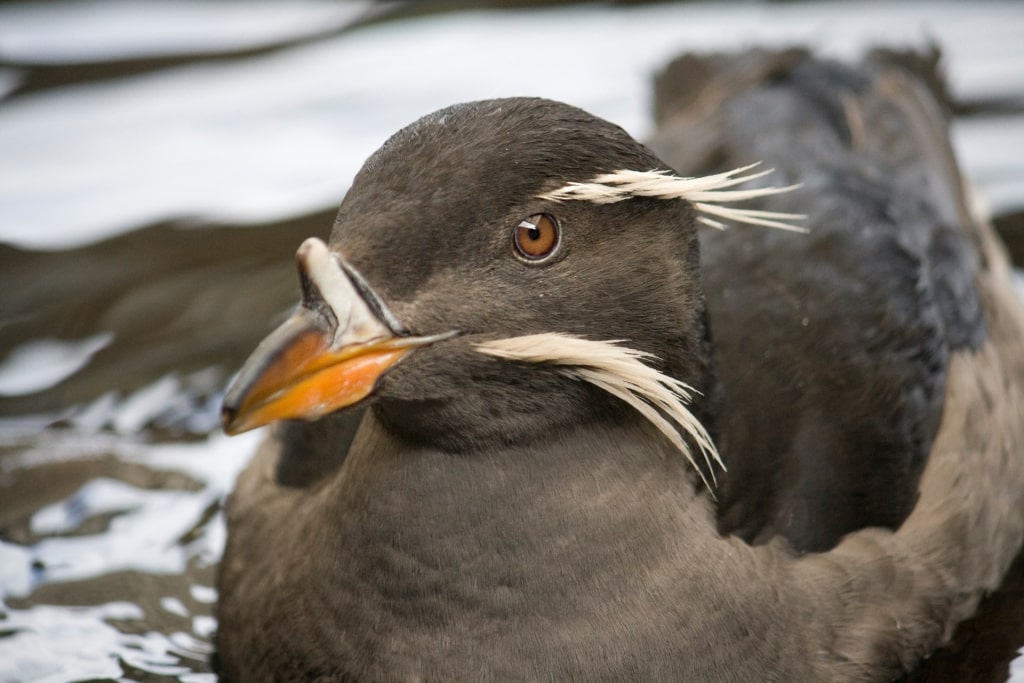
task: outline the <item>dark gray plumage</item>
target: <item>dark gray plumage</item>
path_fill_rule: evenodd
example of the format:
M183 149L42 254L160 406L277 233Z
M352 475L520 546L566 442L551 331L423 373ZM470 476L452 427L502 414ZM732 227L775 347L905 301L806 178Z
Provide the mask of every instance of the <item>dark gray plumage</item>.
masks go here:
M802 182L801 190L766 201L774 210L807 211L811 234L805 237L770 231L736 230L704 233L702 266L719 368L728 391L721 429L731 468L720 505L721 529L751 539L783 534L800 550L826 550L845 533L869 524L897 528L915 504L918 481L940 421L950 353L977 348L985 340L985 327L975 286L979 255L960 226L968 224L959 173L948 150L941 114L917 80L888 66L881 55L857 71L794 51L773 54L757 52L735 57L677 59L661 76L661 88L675 94L675 109L661 105L663 127L652 144L662 157L688 173L705 173L763 158L785 182ZM720 98L712 112L700 112L683 98L700 92ZM739 410L730 409L729 395L742 402ZM696 87L695 70L710 79ZM746 85L753 69L759 80Z
M402 130L368 161L343 203L330 241L414 336L459 331L459 336L419 347L381 376L358 425L344 414L280 427L241 477L228 505L229 540L221 567L218 648L223 673L232 680L889 680L939 645L1004 573L1024 537L1024 315L1008 284L1008 266L989 229L968 216L941 118L913 77L878 60L855 69L819 62L798 51L679 61L661 77L655 155L616 127L566 105L531 98L458 104ZM656 367L703 392L691 409L717 439L727 465L716 505L681 455L627 404L549 365L498 360L478 352L475 343L543 331L619 340L657 356ZM636 198L610 205L536 199L539 194L616 169L674 168L687 174L761 159L804 188L764 205L809 213L808 236L744 227L698 237L693 210L686 202ZM509 237L522 219L541 212L558 217L562 241L553 259L535 266L514 257ZM244 391L231 391L226 412L232 421L245 408Z

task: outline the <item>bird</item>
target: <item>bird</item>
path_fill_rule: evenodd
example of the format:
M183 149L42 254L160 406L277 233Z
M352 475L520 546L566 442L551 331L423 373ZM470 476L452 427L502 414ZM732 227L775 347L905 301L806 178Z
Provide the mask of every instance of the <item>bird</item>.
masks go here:
M655 131L645 145L619 127L574 106L541 98L515 97L458 104L425 116L395 134L367 160L344 197L328 242L309 237L296 252L302 302L254 351L226 391L221 418L229 434L274 423L226 502L227 540L218 572L217 668L226 681L464 680L885 681L908 671L942 644L1004 575L1024 540L1024 309L1011 284L1011 265L957 168L942 104L920 63L883 50L846 64L794 48L680 56L655 77Z

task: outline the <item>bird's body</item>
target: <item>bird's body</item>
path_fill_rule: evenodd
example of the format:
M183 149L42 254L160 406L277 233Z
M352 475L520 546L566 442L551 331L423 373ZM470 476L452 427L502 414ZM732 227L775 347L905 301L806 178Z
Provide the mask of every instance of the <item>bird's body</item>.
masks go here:
M968 217L943 130L909 76L879 63L855 71L790 54L757 56L763 72L750 80L693 76L733 73L738 61L684 63L665 73L655 151L685 175L762 160L804 189L762 199L770 210L808 212L809 235L742 227L699 238L688 202L640 196L609 204L551 197L559 188L619 170L664 170L667 165L620 130L573 108L541 100L500 100L452 107L405 128L368 161L341 208L329 251L318 241L300 249L304 306L256 354L225 403L228 428L243 429L276 416L321 419L281 425L242 475L228 505L229 538L221 568L218 645L223 672L232 680L889 680L933 650L999 581L1024 539L1024 315L1009 285L1009 267L989 228ZM641 362L700 391L676 421L699 473L639 404L651 401L618 346L652 355ZM715 439L727 471L700 456L701 428L685 426L689 414ZM573 357L568 348L612 354L617 365ZM679 77L699 96L671 100Z

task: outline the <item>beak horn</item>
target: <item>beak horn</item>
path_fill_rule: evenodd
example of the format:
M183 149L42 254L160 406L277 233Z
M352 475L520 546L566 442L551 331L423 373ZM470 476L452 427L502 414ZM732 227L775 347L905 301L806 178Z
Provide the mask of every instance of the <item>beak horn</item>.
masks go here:
M238 434L280 419L315 419L334 411L355 404L369 396L384 372L415 348L449 336L413 337L394 317L381 299L352 267L330 251L321 239L309 238L301 245L297 253L297 263L303 291L303 302L292 316L259 344L228 389L222 406L222 425L227 434Z

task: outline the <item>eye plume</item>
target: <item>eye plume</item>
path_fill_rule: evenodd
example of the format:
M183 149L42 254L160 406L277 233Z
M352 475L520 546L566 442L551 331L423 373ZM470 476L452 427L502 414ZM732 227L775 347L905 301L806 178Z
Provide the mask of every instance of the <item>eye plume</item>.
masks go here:
M799 184L782 187L767 187L744 190L727 189L769 175L774 169L746 173L761 163L753 164L722 173L699 177L681 177L668 170L637 171L633 170L621 170L597 176L587 182L571 182L551 192L543 194L537 198L556 201L579 200L600 204L614 203L634 197L645 197L668 200L682 199L690 202L698 213L697 221L717 229L725 229L725 224L720 220L804 233L808 230L789 222L807 218L802 214L745 209L720 205L789 192L798 188Z
M559 333L543 333L488 341L476 344L476 350L484 354L508 360L555 365L568 377L588 382L629 404L651 423L683 454L698 473L710 493L714 496L715 466L726 469L717 450L705 429L687 407L695 390L685 383L662 373L644 362L656 358L651 354L624 346L620 340L596 341ZM710 482L695 460L695 456L680 434L688 434L697 445L710 473Z

